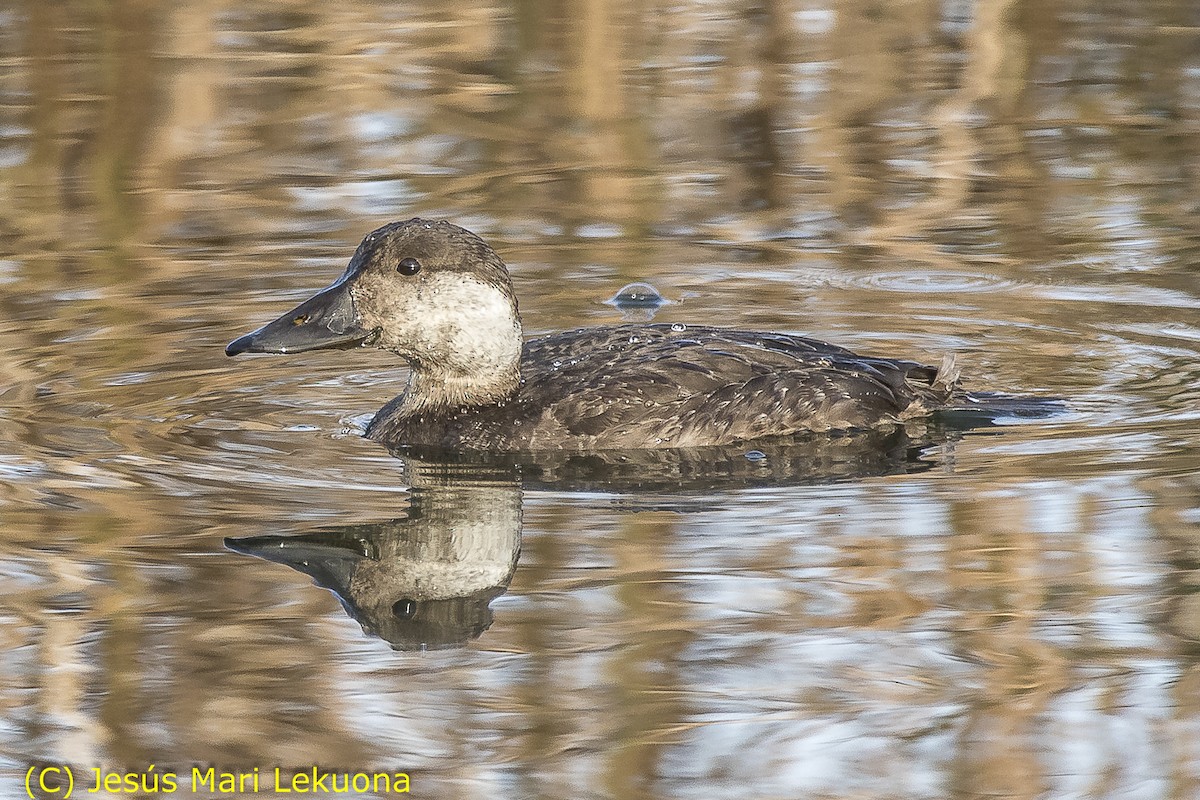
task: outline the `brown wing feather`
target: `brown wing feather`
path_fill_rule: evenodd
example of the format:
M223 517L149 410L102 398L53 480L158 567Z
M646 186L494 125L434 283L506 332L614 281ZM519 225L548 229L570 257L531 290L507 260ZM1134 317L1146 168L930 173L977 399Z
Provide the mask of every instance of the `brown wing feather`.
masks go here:
M803 337L697 327L675 330L665 324L571 331L531 341L526 347L525 382L518 399L531 423L527 435L530 447L563 447L562 438L584 439L588 447L649 447L724 443L803 431L869 427L899 419L917 401L931 401L945 392L932 388L938 370L913 362L857 356L844 348Z

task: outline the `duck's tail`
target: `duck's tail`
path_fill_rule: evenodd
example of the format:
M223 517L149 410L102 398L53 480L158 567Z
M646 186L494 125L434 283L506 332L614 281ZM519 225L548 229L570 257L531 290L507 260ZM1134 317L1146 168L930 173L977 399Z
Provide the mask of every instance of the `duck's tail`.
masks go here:
M943 407L958 395L963 394L959 388L959 371L955 365L954 354L947 354L938 368L914 362L891 362L895 364L903 364L905 368L903 380L908 391L912 393L913 401L901 414L901 418L915 418L924 416L935 410Z
M975 392L963 390L960 385L960 371L956 365L954 353L944 355L941 365L935 370L927 367L924 377L929 385L917 394L926 413L931 411L942 421L957 427L973 427L992 425L1005 418L1035 419L1049 417L1064 412L1069 408L1063 398L1013 395L999 392Z
M943 373L949 394L945 403L937 413L943 421L951 422L957 420L968 425L995 424L1004 418L1039 419L1053 416L1069 410L1064 398L1021 395L987 391L964 391L958 385L959 371L954 367L954 354L948 354L944 359L934 384L943 382Z
M993 420L1005 417L1032 419L1052 417L1069 409L1066 399L1057 397L1027 396L1015 395L998 392L958 392L952 396L949 402L937 413L944 418L950 415L968 415L985 417Z
M956 359L954 353L946 353L943 357L942 364L938 367L931 384L931 388L936 391L945 393L947 398L953 397L958 388L960 376L960 371L956 364Z

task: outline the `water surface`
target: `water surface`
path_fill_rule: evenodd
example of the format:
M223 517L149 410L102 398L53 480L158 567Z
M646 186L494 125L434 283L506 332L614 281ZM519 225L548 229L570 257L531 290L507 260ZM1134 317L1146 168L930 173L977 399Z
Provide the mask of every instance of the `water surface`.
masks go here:
M1200 558L1200 284L1200 17L1189 2L667 4L396 4L364 0L320 8L302 3L0 3L0 544L0 782L16 797L30 765L66 763L80 770L300 769L404 770L417 797L1193 797L1200 793L1200 606L1195 568ZM635 488L603 483L515 487L494 474L466 504L413 490L413 467L359 436L368 417L404 385L405 367L378 351L227 360L221 347L332 281L369 229L412 215L450 218L490 240L512 268L528 333L622 321L622 309L604 302L629 283L648 282L668 299L654 319L803 332L861 350L934 362L953 352L971 387L1069 399L1066 414L940 439L866 470L820 475L764 464L793 478ZM464 507L485 510L474 557L498 580L438 618L468 621L457 641L406 650L299 570L226 549L225 538L309 536L336 548L454 562ZM517 521L521 558L505 568Z

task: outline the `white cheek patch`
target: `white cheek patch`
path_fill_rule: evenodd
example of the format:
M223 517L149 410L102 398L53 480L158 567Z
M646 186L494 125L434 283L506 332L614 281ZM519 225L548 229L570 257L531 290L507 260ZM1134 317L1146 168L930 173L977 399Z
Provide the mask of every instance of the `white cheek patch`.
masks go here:
M440 350L443 363L457 366L465 371L492 370L511 365L515 340L517 357L520 350L520 331L510 298L498 288L461 274L445 273L430 278L425 288L419 325L430 348Z
M503 290L464 273L443 272L428 275L425 279L378 298L387 300L386 304L374 301L369 326L382 328L381 347L417 361L432 373L486 374L515 368L521 349L520 328L511 299Z
M426 317L425 324L444 340L450 340L452 352L446 354L449 360L466 362L484 368L497 368L511 362L514 339L519 342L520 336L512 303L507 295L495 287L464 275L451 273L433 277L425 293L429 298L425 311Z

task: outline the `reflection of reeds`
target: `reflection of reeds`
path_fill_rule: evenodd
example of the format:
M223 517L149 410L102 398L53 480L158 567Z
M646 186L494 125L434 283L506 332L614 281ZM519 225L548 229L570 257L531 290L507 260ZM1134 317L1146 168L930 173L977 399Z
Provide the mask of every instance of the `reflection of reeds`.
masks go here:
M1110 91L1089 90L1091 97L1130 117L1118 88L1138 80L1146 62L1132 54L1106 65L1075 45L1099 20L1053 13L1004 0L979 3L969 20L927 5L842 2L823 8L775 1L745 12L706 6L645 9L603 0L580 0L550 9L467 4L450 10L355 2L324 11L186 4L144 15L125 2L69 34L60 10L35 5L5 41L18 65L9 81L29 85L27 156L2 176L16 202L5 214L11 231L71 246L155 241L180 224L221 236L277 233L302 214L361 229L360 218L428 210L516 223L560 218L575 226L610 221L633 235L663 224L736 224L746 233L786 229L826 208L838 220L843 237L938 262L946 257L917 243L955 225L1007 228L1006 250L1027 257L1042 241L1038 197L1062 179L1036 166L1028 132L1046 118L1069 137L1072 109L1080 123L1101 124L1085 94L1059 90L1064 73L1078 86L1091 70L1104 76ZM1186 54L1165 26L1177 22L1169 3L1142 10L1163 38L1151 103L1175 113L1156 115L1166 148L1137 156L1190 164L1187 137L1171 135L1169 120L1196 116L1184 103ZM492 175L474 191L445 178ZM362 194L377 180L399 180L379 188L383 205ZM1130 138L1117 127L1114 143Z
M736 521L645 512L625 518L558 498L537 505L511 607L474 656L439 673L428 661L375 661L321 593L228 558L196 558L223 534L255 534L276 519L368 507L382 515L396 499L352 490L384 457L327 436L328 453L304 453L273 414L276 397L238 394L215 345L284 293L325 283L375 222L416 213L451 216L516 249L532 310L562 300L555 326L589 314L583 266L598 263L631 281L711 267L716 250L690 240L740 244L727 268L767 276L741 297L747 319L795 313L788 326L842 327L851 313L919 326L906 295L871 294L870 312L851 307L864 263L946 269L969 260L1021 282L1050 262L1122 257L1187 276L1196 236L1197 93L1190 3L1125 4L1110 13L1082 0L1045 4L982 0L961 20L950 3L805 2L650 4L580 0L550 4L440 3L53 3L28 1L0 31L3 107L0 231L15 269L0 293L0 450L21 454L0 488L5 563L30 590L5 594L3 638L14 664L0 697L23 741L52 722L74 732L53 744L80 758L303 761L318 752L352 767L379 754L344 695L369 687L392 708L431 774L465 776L446 756L516 763L534 784L548 767L593 778L622 796L651 795L662 764L716 731L746 746L744 762L782 770L813 726L851 738L866 729L896 744L947 741L954 751L935 763L962 794L1044 795L1078 708L1137 725L1138 678L1151 658L1176 698L1147 731L1173 747L1190 736L1196 670L1145 617L1187 639L1197 633L1187 574L1194 566L1183 479L1117 486L1136 500L1116 523L1099 502L1112 466L1083 450L1054 454L1054 493L1084 495L1057 510L1066 530L1045 531L1034 508L1049 460L1041 453L988 461L988 474L1019 497L950 475L905 503L884 482L752 508ZM1029 322L1018 364L1032 387L1067 370L1102 372L1093 343L1061 332L1063 307L1030 295L982 292L952 299L977 319ZM341 416L387 400L386 383L359 394L321 383L338 369L304 361L255 368L272 377L299 372L308 420L336 430ZM1149 565L1135 593L1095 555L1126 528L1162 536L1177 583L1160 592ZM1162 457L1174 476L1194 473L1195 454L1184 445ZM1195 755L1185 750L1175 766L1183 797L1195 783ZM1126 729L1091 733L1119 759ZM838 289L824 308L803 307L822 280ZM710 779L738 777L738 757L711 765ZM339 474L348 486L303 484L306 475ZM249 418L243 428L204 428L200 422ZM289 609L287 624L256 609ZM896 759L931 756L915 744ZM569 797L569 781L544 793ZM829 661L829 647L857 654Z

